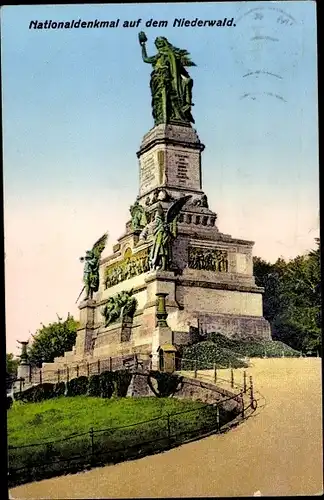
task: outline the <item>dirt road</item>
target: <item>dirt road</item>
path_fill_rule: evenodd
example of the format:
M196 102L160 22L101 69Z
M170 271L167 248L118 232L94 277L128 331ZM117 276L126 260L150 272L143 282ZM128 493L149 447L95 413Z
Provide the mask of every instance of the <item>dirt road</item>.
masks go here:
M17 487L10 491L12 498L41 499L107 498L184 497L200 496L227 497L251 496L258 491L264 496L285 495L315 495L323 493L322 412L321 358L298 359L274 359L254 360L247 373L253 375L255 388L265 397L260 400L260 406L252 417L226 434L212 436L196 442L190 443L164 453L130 462L99 468L83 473L46 480ZM243 376L240 370L235 370L235 378Z

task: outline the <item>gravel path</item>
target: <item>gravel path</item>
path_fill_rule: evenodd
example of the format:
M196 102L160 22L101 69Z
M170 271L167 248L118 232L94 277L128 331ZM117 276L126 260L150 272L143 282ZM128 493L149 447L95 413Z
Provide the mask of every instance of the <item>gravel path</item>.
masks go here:
M321 358L297 359L254 359L247 373L253 375L255 390L262 394L257 411L246 421L226 434L206 438L157 455L115 465L97 468L87 472L45 480L13 488L10 492L12 498L47 499L101 498L190 497L206 496L219 497L260 496L317 495L323 493L322 404L321 373ZM235 370L235 379L242 378L241 370ZM229 377L228 369L223 376Z

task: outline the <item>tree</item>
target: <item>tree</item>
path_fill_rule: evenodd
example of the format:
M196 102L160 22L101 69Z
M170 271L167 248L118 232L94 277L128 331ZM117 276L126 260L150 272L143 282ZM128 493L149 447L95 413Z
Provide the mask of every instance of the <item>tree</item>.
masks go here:
M254 258L254 272L256 279L256 285L264 287L264 315L271 325L273 337L286 343L297 350L310 351L321 350L321 324L320 249L320 240L316 239L317 248L302 256L298 256L288 262L280 258L273 265L257 257Z
M15 358L13 354L11 353L7 353L6 356L6 371L8 375L12 377L16 377L17 373L18 366L20 361L19 358Z
M67 319L63 321L58 316L58 321L50 324L39 329L33 337L34 340L28 349L29 360L32 365L41 366L42 362L53 362L55 357L64 356L64 352L71 350L75 343L77 334L78 322L73 317L68 314Z

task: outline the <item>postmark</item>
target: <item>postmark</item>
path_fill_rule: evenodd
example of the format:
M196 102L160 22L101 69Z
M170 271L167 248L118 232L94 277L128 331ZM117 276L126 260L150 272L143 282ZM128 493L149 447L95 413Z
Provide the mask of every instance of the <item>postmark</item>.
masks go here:
M284 9L270 5L258 7L243 7L235 20L236 28L230 32L231 42L230 44L231 52L235 61L238 65L242 76L250 75L250 78L261 74L270 76L268 78L284 78L286 73L298 65L302 54L302 23L289 13L289 3Z

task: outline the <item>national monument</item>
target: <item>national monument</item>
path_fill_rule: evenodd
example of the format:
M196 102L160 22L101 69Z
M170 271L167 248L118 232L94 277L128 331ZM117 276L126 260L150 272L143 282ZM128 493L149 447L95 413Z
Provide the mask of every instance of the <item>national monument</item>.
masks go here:
M270 339L270 325L263 317L262 297L263 289L256 286L253 274L252 250L254 242L234 238L219 231L217 227L217 215L210 207L202 183L202 153L204 148L193 126L193 81L187 69L195 65L187 51L174 47L164 36L155 39L156 55L148 56L146 48L147 36L142 32L138 35L143 62L153 66L150 78L151 101L154 126L144 135L137 154L139 166L139 193L130 208L130 220L126 223L124 231L113 248L113 253L105 259L101 256L106 244L107 234L103 235L81 259L84 264L84 291L79 304L80 322L75 347L53 363L43 364L44 370L58 368L64 364L73 364L85 359L91 361L108 357L146 354L151 356L153 369L158 369L160 350L174 352L181 346L197 342L201 333L216 332L239 339Z

